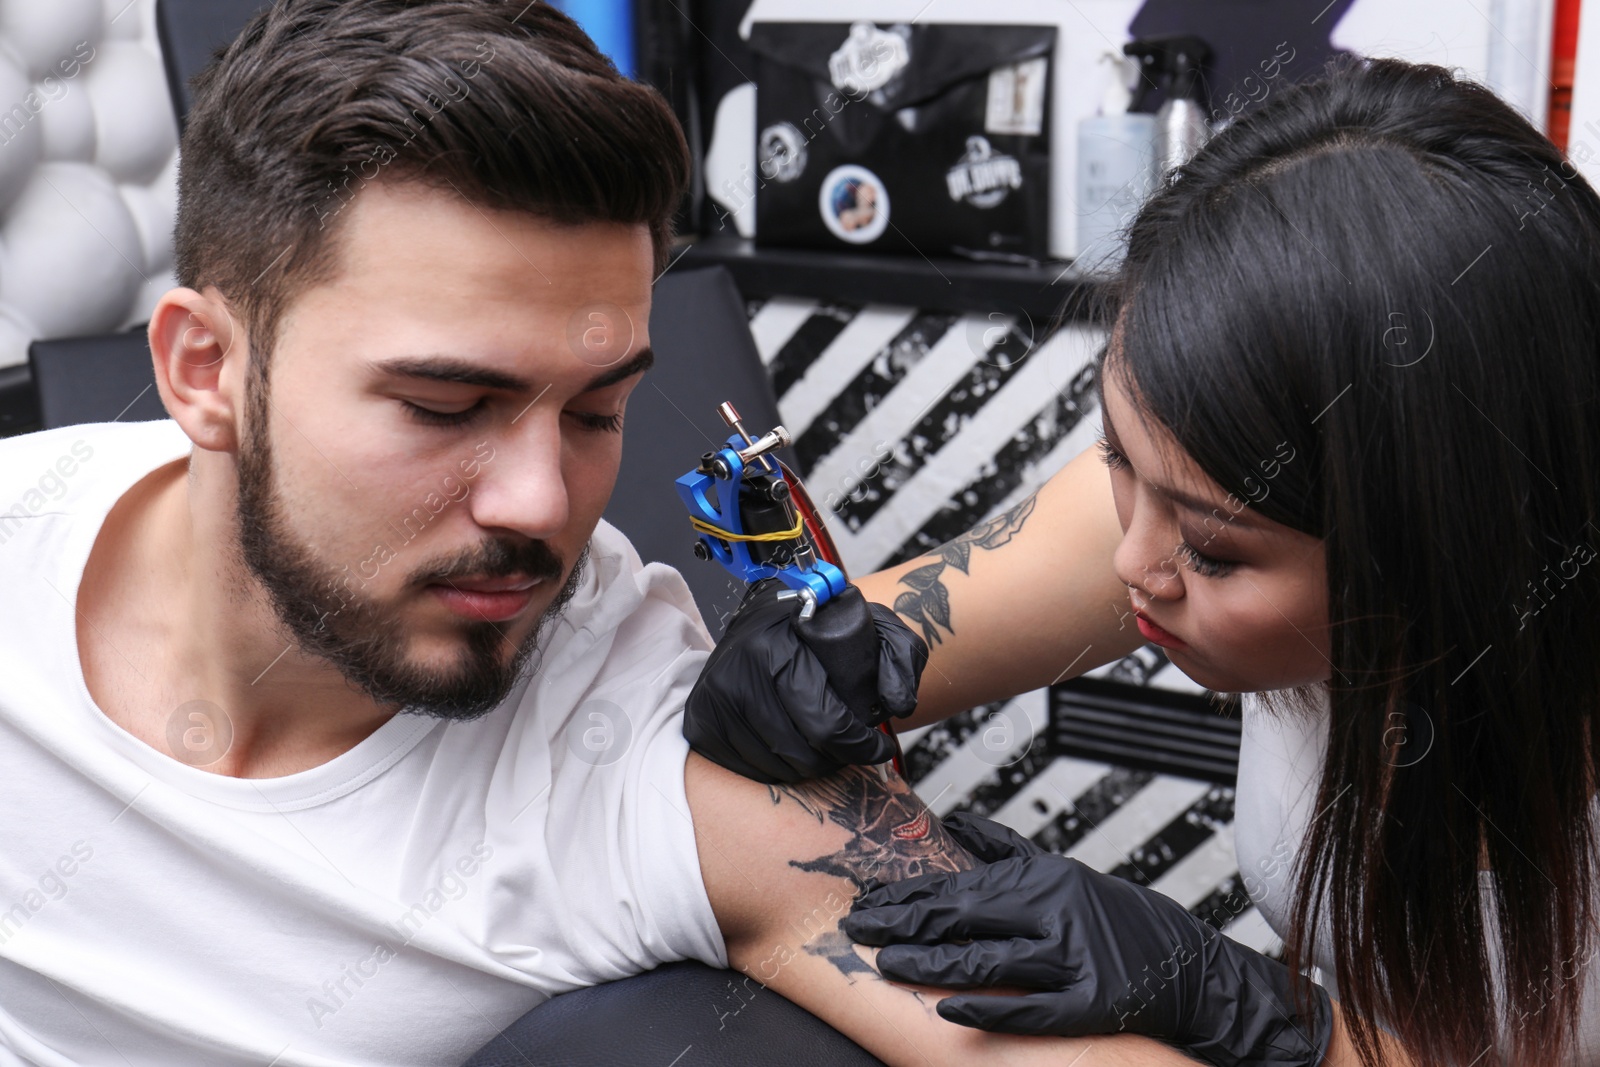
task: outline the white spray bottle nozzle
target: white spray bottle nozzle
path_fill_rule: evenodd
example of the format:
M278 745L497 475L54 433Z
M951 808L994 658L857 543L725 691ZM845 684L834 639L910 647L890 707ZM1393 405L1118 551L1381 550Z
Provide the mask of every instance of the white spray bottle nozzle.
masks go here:
M1100 111L1101 115L1109 116L1127 113L1132 101L1132 81L1137 75L1137 68L1134 61L1128 57L1108 51L1102 54L1101 61L1109 60L1112 67L1112 75L1103 95Z

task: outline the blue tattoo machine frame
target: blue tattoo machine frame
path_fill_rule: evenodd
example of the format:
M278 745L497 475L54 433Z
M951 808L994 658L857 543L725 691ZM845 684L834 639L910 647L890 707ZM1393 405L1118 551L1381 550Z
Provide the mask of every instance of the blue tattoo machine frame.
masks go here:
M718 562L735 577L751 585L774 577L787 587L779 598L801 600L796 630L826 668L830 684L849 708L870 723L875 717L878 641L876 624L864 599L851 588L836 547L803 483L771 452L791 444L790 434L780 425L758 439L750 437L732 404L724 403L718 409L723 420L733 431L723 448L703 454L698 465L674 483L698 537L693 550L699 559ZM817 611L832 601L835 605L820 617ZM894 736L886 721L880 728ZM895 764L901 766L897 742Z

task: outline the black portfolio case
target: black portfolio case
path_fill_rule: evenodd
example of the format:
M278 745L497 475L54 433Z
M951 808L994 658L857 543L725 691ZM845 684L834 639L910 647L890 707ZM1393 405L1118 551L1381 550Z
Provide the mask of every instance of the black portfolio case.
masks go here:
M753 177L758 245L862 250L897 254L953 255L1010 260L1047 258L1051 152L1051 83L1056 30L1054 26L941 24L881 25L862 23L754 23L749 44L757 56L757 172Z

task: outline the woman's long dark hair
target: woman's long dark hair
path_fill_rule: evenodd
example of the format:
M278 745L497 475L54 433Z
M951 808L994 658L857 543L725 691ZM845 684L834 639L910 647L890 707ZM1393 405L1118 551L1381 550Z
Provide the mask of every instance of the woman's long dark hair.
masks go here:
M1600 470L1600 201L1556 147L1489 91L1440 67L1355 59L1289 91L1224 131L1160 187L1134 222L1112 305L1122 332L1109 372L1123 375L1141 405L1217 483L1274 520L1326 541L1332 658L1328 755L1299 869L1289 951L1294 968L1310 963L1317 927L1330 925L1344 1014L1363 1062L1376 1064L1378 1019L1425 1065L1500 1062L1491 1045L1504 1044L1517 1064L1551 1065L1572 1049L1583 972L1593 953L1595 720L1600 701ZM1492 872L1492 895L1480 894L1480 866Z

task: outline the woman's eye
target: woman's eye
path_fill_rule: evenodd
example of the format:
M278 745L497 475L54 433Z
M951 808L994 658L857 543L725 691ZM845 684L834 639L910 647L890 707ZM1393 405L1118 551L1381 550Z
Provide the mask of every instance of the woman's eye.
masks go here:
M1107 468L1112 471L1118 471L1128 466L1128 462L1125 456L1111 445L1106 436L1102 434L1098 439L1096 444L1102 461Z
M484 401L480 399L477 403L466 409L454 412L439 411L407 401L401 401L409 416L415 420L426 425L445 427L460 426L472 421L480 413L484 406Z
M1224 576L1231 572L1235 564L1228 561L1217 560L1202 553L1184 539L1179 545L1177 551L1184 560L1186 566L1199 575L1212 578Z

